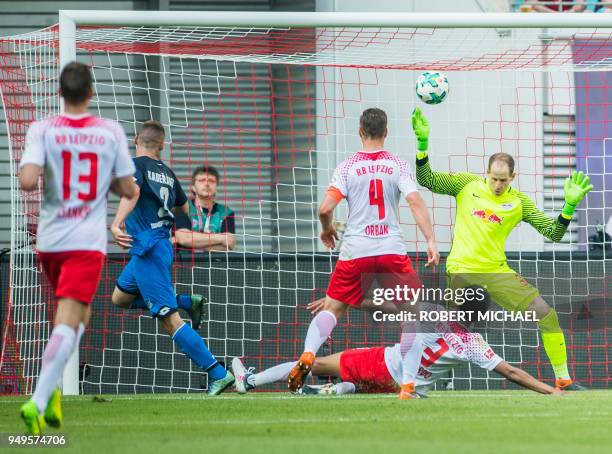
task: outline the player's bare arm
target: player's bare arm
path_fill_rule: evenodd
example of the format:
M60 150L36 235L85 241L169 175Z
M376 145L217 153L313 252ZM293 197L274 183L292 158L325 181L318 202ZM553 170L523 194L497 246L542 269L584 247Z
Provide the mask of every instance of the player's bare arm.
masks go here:
M121 247L128 250L132 244L132 238L125 230L125 221L136 205L140 195L140 189L136 184L132 183L136 189L132 197L122 196L115 217L111 225L110 229L116 243Z
M406 199L408 203L418 227L425 237L427 241L427 250L428 260L425 266L438 266L440 259L440 255L437 246L428 210L422 197L417 191L407 194Z
M234 249L236 242L234 234L230 233L204 233L182 228L177 230L175 233L176 242L184 247L205 251L225 251ZM175 207L173 211L189 215L189 202L179 207Z
M336 245L336 241L340 239L334 227L333 222L333 212L339 202L335 198L328 194L326 194L318 210L318 216L322 227L320 237L322 242L327 248L334 249Z
M41 167L35 164L26 164L20 169L19 176L20 188L25 191L32 191L37 189L38 185L38 181L42 171Z
M234 250L236 242L235 235L230 233L206 233L198 232L187 229L178 229L175 233L176 242L182 246L188 248L192 248L196 250L209 251L221 251Z
M234 250L236 243L235 235L229 232L219 233L203 233L184 228L176 229L174 239L180 246L193 249L197 251L221 251ZM189 216L189 202L179 207L175 207L173 211L182 213Z
M538 380L522 369L513 366L503 360L499 365L495 367L495 371L509 380L517 384L526 388L543 394L560 395L564 394L564 392L558 389L552 387Z
M114 178L111 183L110 190L114 193L120 197L128 197L126 198L138 197L139 187L135 183L132 175L124 177L118 178Z

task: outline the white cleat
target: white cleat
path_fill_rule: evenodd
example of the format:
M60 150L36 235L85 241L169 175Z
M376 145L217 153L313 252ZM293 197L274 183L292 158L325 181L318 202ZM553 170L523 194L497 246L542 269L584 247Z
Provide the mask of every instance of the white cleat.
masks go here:
M334 395L338 394L336 386L334 383L329 383L322 385L305 385L295 394L312 395Z
M256 387L248 382L249 378L253 375L250 368L248 371L242 362L239 358L234 358L232 361L232 368L234 375L236 379L235 383L236 391L240 394L245 394Z

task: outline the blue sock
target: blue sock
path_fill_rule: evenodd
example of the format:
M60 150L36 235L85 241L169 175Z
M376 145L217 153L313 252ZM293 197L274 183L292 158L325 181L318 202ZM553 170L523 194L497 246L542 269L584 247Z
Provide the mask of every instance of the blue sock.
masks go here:
M176 331L172 337L173 341L177 344L183 353L187 356L198 366L208 373L212 380L218 380L226 377L226 369L220 365L216 359L208 349L204 341L188 324L185 324Z
M147 304L146 303L140 294L136 296L136 297L132 302L130 306L130 309L143 309L147 310L148 308Z
M179 308L187 311L191 309L192 308L192 304L191 295L181 295L177 294L176 296L177 304Z

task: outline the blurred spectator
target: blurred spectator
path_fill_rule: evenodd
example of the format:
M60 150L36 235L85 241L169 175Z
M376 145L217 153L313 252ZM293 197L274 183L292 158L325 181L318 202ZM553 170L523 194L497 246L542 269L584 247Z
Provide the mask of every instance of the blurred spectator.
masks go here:
M529 5L534 9L532 11L549 13L562 12L582 12L586 9L585 0L530 0L525 2L525 5Z
M235 246L235 214L230 208L215 201L219 179L219 172L213 166L200 166L193 172L191 189L194 196L189 207L189 216L183 215L177 215L176 224L175 241L181 246L193 249L197 251L220 251L233 250Z

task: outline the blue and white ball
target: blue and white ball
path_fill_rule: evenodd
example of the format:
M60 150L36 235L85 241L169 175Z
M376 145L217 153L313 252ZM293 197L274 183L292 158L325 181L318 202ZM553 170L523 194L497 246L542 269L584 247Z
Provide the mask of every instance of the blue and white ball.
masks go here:
M447 77L443 74L439 72L425 72L418 77L416 84L416 92L418 97L424 102L428 104L439 104L448 96L449 90L449 85Z

